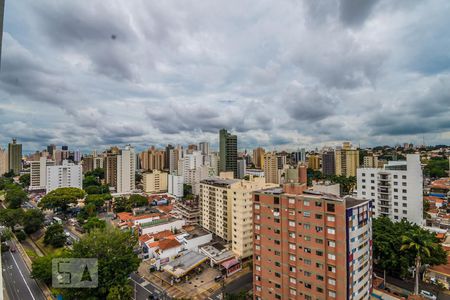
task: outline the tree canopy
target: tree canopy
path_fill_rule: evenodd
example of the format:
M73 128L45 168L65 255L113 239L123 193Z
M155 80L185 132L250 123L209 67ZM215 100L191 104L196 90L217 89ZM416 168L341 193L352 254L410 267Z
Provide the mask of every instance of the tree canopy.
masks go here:
M449 170L449 161L448 159L440 158L431 158L427 163L427 164L424 169L426 175L427 174L428 175L432 178L439 178L447 176L447 172L445 172Z
M434 233L422 229L417 225L403 220L400 222L392 222L388 217L380 217L373 220L373 256L375 265L392 275L404 278L408 275L408 269L415 264L415 252L409 249L401 252L403 241L402 236L409 236L418 231L421 239L431 241L438 243ZM435 249L433 249L430 257L426 257L422 262L423 264L436 265L442 264L447 262L447 255L442 246L438 244Z
M44 244L53 246L54 248L58 248L63 247L65 243L67 238L65 234L63 226L60 224L53 224L49 226L48 225L44 238Z
M86 172L85 175L85 177L89 176L93 176L95 178L99 178L100 180L105 178L105 170L102 168L96 168L95 170Z
M39 209L29 209L24 212L23 224L25 232L29 234L34 233L40 229L42 228L45 219L43 214L41 210Z
M39 203L39 206L46 209L50 209L54 210L57 209L61 209L64 213L67 209L69 204L77 202L77 199L81 199L85 196L85 192L81 189L70 187L66 187L64 188L59 188L52 191L43 197Z
M20 208L23 203L28 200L28 198L27 194L19 185L15 184L10 184L5 186L6 193L5 200L6 204L7 203L8 207L13 209Z
M96 217L90 217L87 221L83 226L84 229L88 232L92 231L94 229L102 229L106 228L106 222Z
M28 173L29 174L24 174L19 177L19 181L22 185L24 187L28 187L30 184L30 174Z
M23 222L24 215L24 211L20 208L18 209L4 209L0 210L0 224L12 229L16 224L20 224L20 226Z
M140 207L148 205L148 199L142 195L134 194L127 198L125 197L119 197L114 199L114 210L116 213L119 212L131 212L133 208Z

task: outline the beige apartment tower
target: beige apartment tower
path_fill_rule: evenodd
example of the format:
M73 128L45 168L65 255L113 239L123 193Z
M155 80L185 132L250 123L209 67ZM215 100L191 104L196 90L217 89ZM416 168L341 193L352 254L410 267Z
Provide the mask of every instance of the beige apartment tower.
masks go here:
M168 173L159 171L160 170L153 170L153 172L144 173L143 176L143 187L145 192L150 193L158 193L167 192L168 188Z
M351 149L351 144L348 142L344 142L342 149L336 149L335 154L335 172L337 176L342 175L348 177L352 176L356 176L356 172L359 165L359 149Z
M278 169L278 161L277 156L275 152L268 152L264 154L264 174L266 183L280 184L280 181Z

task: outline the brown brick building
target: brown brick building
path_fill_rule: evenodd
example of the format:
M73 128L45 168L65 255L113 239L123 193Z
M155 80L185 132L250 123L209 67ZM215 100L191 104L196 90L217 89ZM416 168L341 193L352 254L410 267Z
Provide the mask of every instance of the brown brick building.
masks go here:
M254 228L254 277L253 284L254 299L358 299L369 299L372 286L372 219L371 215L372 205L370 201L353 199L349 197L341 198L333 195L307 191L305 185L289 184L282 188L268 189L255 192L253 196Z

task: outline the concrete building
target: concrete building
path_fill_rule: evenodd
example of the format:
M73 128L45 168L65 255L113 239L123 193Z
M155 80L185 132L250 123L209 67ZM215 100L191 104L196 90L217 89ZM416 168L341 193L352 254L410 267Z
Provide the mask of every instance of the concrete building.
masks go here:
M331 195L305 191L306 185L287 184L282 188L268 189L254 192L253 197L254 238L253 271L253 298L258 300L283 299L370 299L372 284L372 232L371 201L350 198L342 198Z
M202 154L202 155L206 156L210 154L210 150L209 143L207 142L200 142L199 144L199 148L198 148Z
M331 176L336 174L335 169L335 155L334 151L330 150L328 151L323 152L322 157L322 171L323 175L327 176Z
M164 160L165 160L164 167L167 169L169 169L170 163L170 151L174 149L174 146L170 144L168 144L165 149L165 153Z
M266 183L270 183L279 184L280 182L280 173L278 170L278 161L277 156L275 152L268 152L264 154L264 174Z
M136 157L135 149L128 144L125 148L120 151L120 155L117 156L117 184L116 189L117 193L127 193L131 192L135 190L135 176L136 168L135 170L136 165L135 161Z
M255 166L255 168L262 169L264 168L264 159L265 149L261 147L259 147L253 150L253 163Z
M315 171L319 171L321 168L321 158L319 155L315 154L312 154L308 156L308 167L314 170Z
M388 216L394 221L398 221L405 219L409 221L420 225L423 224L423 177L419 154L407 154L406 161L390 161L382 168L359 168L357 174L357 194L359 198L371 199L374 203L374 216Z
M105 174L105 179L107 184L111 187L115 189L117 188L117 160L118 154L110 152L108 154L107 152L105 159L104 158Z
M173 213L177 216L185 220L187 225L188 224L199 224L200 222L201 213L199 205L199 201L195 199L189 200L185 199L181 199L183 200L176 201L174 205Z
M6 149L1 149L0 147L0 176L8 172L9 170L9 169L8 153Z
M182 176L175 175L169 174L168 177L168 193L178 198L182 198L184 195L184 191L183 187L184 183L184 177Z
M165 163L166 161L165 157L166 155L166 150L158 150L153 146L147 150L142 152L140 155L141 165L141 169L145 171L160 170L164 170L166 167ZM169 152L170 154L170 149Z
M363 157L363 167L366 168L379 168L378 155L370 154Z
M46 191L48 193L53 190L59 188L65 187L69 187L82 188L82 178L83 180L82 171L82 166L71 163L70 164L67 160L63 160L62 165L55 165L47 166L47 170Z
M15 175L19 175L22 168L22 144L18 144L15 138L11 141L13 142L8 144L8 166L9 170L8 171L12 170L13 171Z
M219 172L233 171L234 175L234 178L237 178L237 136L229 134L226 129L221 129L219 133L219 151L220 155L219 164Z
M104 168L104 159L103 157L99 157L95 155L85 155L87 156L83 156L82 162L83 168L83 173L90 172L98 168Z
M266 184L264 178L252 178L248 181L244 180L217 178L211 178L201 181L200 187L200 197L201 217L200 222L201 226L225 240L232 243L232 250L239 256L243 258L252 255L252 203L251 192L263 188L277 186L273 184Z
M176 149L170 149L169 154L169 172L170 174L174 174L177 173L178 169L178 162L182 155L182 149L177 147Z
M359 166L359 150L351 148L350 142L344 142L342 149L335 149L335 171L338 176L342 175L348 177L352 176L356 176L356 171Z
M158 193L167 192L168 188L168 173L159 171L160 170L153 170L153 172L148 172L143 174L143 184L144 192L149 193Z
M246 163L245 159L238 159L237 161L238 173L238 177L236 178L242 179L244 178L246 171Z
M31 161L30 164L30 183L29 190L45 190L47 185L47 167L49 166L53 166L55 165L54 161L47 159L47 157L39 157L41 158L37 161Z

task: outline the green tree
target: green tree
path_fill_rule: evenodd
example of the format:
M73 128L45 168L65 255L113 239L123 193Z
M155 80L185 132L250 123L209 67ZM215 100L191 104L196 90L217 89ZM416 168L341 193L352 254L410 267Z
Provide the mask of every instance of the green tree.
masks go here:
M134 194L129 197L129 202L130 202L132 207L139 207L148 205L148 199L142 195Z
M109 186L107 185L95 186L97 185L91 185L93 186L88 186L84 188L85 192L90 195L95 194L109 194Z
M26 233L22 230L19 231L15 233L16 237L19 241L24 241L26 238Z
M1 224L9 228L13 229L14 226L18 224L21 225L23 222L24 215L24 211L20 208L18 209L4 209L0 210L0 224Z
M140 173L136 172L135 175L135 182L136 184L140 184L143 178L143 175Z
M41 210L39 209L30 209L24 212L23 224L25 232L29 234L34 233L37 231L42 228L45 219L43 214Z
M24 174L19 177L19 181L22 185L24 187L28 187L30 184L30 174Z
M35 279L40 280L49 285L52 283L52 259L57 258L69 257L70 255L68 251L63 251L56 254L39 257L33 260L32 265L31 277Z
M409 250L413 252L415 256L415 281L414 294L417 295L419 294L419 284L420 270L423 261L425 257L430 257L432 252L437 246L432 240L427 238L422 229L418 229L407 235L402 236L402 245L400 249L402 251Z
M6 228L0 231L0 238L1 242L3 242L11 240L12 236L12 233L10 229L8 228Z
M100 186L101 184L98 179L94 176L90 175L91 176L85 176L83 180L83 188L89 187L92 186Z
M430 158L432 159L428 160L427 164L424 169L425 174L426 174L432 178L439 178L447 176L447 172L449 169L449 161L448 159L440 158Z
M8 208L17 209L15 208L20 208L23 203L28 200L28 198L27 194L20 186L16 185L8 185L6 188L6 193L5 200L8 205Z
M73 245L73 249L70 253L71 257L98 258L98 288L94 289L66 289L62 290L63 296L69 299L82 299L95 298L102 299L106 298L113 286L122 287L127 285L129 274L137 270L140 260L133 250L137 243L137 239L130 232L122 232L117 229L108 227L104 230L94 229L79 241Z
M7 186L13 184L13 182L14 182L12 178L6 177L0 177L0 190L4 190L6 187Z
M100 180L105 178L105 172L103 168L96 168L95 170L91 171L85 173L85 177L88 176L93 176L95 178L99 178Z
M105 220L102 220L96 217L90 217L87 221L83 226L84 229L88 232L89 232L94 229L103 229L106 227L106 223Z
M109 300L124 300L133 299L133 289L130 285L127 284L118 286L117 285L110 288L106 299Z
M44 244L53 246L54 248L58 248L63 247L66 241L66 237L63 226L60 224L53 224L49 226L48 227L45 233L44 240Z
M83 199L85 195L84 191L80 189L71 187L64 188L59 188L52 191L43 197L39 203L39 206L46 209L50 209L54 210L57 209L61 209L64 213L70 204L75 204L78 199Z
M92 204L94 204L96 208L97 210L105 204L105 200L108 200L112 198L110 194L94 194L92 195L87 195L85 199L85 205Z
M123 197L116 197L118 198L114 198L114 210L116 213L123 212L131 212L132 208L127 198Z

